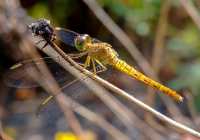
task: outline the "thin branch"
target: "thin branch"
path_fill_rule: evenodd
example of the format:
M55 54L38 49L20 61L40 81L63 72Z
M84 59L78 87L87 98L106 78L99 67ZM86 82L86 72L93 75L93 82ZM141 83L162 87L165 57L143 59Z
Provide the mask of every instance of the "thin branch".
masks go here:
M53 95L56 95L60 93L60 89L57 83L53 77L52 76L47 67L43 61L41 61L41 65L36 65L41 73L38 73L37 79L38 77L38 83L39 81L42 83L42 87L47 91ZM60 108L63 112L66 119L69 125L75 134L82 140L86 140L84 137L84 133L80 124L78 120L73 112L70 107L71 106L64 106L61 102L62 99L60 97L56 97L56 101L57 101ZM22 40L22 45L21 43L20 47L24 53L24 55L30 55L32 59L37 58L39 58L40 57L36 50L35 51L34 47L29 47L32 46L28 41L29 40ZM30 74L33 74L37 70L30 72ZM29 70L33 69L35 68L32 68Z
M152 139L152 140L157 139L164 139L163 137L147 125L146 125L144 121L140 119L137 115L132 112L123 104L115 97L110 94L107 94L107 92L103 93L102 95L102 93L98 94L97 92L97 96L98 96L104 100L104 99L109 101L106 102L112 102L107 105L111 104L111 107L113 103L116 107L116 108L120 114L126 114L127 116L118 115L119 117L123 117L124 119L121 121L126 120L125 122L124 122L126 126L128 126L129 131L128 134L130 133L131 134L133 129L129 125L134 126L140 130L146 137ZM63 86L62 89L67 87L72 84L76 81L81 80L86 80L87 78L87 76L83 77L81 78L83 79L77 79ZM143 131L144 129L148 131L145 132ZM97 89L100 90L102 89ZM113 111L112 109L111 111ZM127 117L128 116L130 117Z
M194 5L192 1L186 0L180 0L181 5L183 6L188 14L192 19L194 23L195 23L199 30L200 30L200 16L198 10ZM192 102L191 100L188 104L188 107L191 107L191 110L190 111L193 119L195 118L193 117L197 114L195 114L195 110L193 109L192 108ZM199 0L198 3L199 5ZM190 99L192 99L191 97Z
M163 52L165 36L166 36L167 26L167 20L168 14L170 7L170 0L166 0L162 2L162 6L161 7L159 19L157 27L157 29L156 33L154 46L152 58L152 66L157 76L160 69L161 60ZM166 129L158 123L156 121L152 116L150 113L146 113L145 118L145 119L151 126L157 130L163 132L161 133L166 133ZM155 102L155 98L156 94L155 95L155 90L151 88L148 88L147 90L146 103L149 105L154 107ZM175 114L178 112L174 113L174 112L171 114Z
M64 107L63 107L61 103L60 105L59 99L60 101L59 97L58 99L56 98L60 106L60 107L63 111L66 117L69 122L70 125L75 132L76 134L80 136L82 132L80 131L82 131L80 125L79 126L77 119L76 121L75 117L71 111L70 113L70 108ZM40 65L39 69L41 70L43 74L48 80L41 80L45 82L46 81L47 81L46 84L48 85L43 86L47 91L53 94L58 94L59 90L60 91L58 86L56 86L56 83L53 78L52 79L50 73L49 75L47 68L45 71L45 67L41 68L42 65ZM26 48L26 46L31 46L29 43L29 45L25 43L28 43L27 38L23 38L23 39L27 41L24 41L23 44L24 48ZM24 29L24 24L19 24L20 23L22 22L18 22L17 23L18 26L18 27L22 25L22 29ZM27 49L23 49L27 54L27 50L29 52L34 52L34 50L31 50L31 51ZM24 33L23 31L26 31L26 29L20 32L20 31L18 32L22 33L22 36L26 36L26 37L28 36L23 34ZM15 21L17 20L15 16L13 18L13 16L11 17L12 21ZM14 27L16 22L12 22L12 25L14 29L19 29ZM33 55L37 53L35 53L30 54ZM15 7L14 9L16 9ZM35 57L34 55L33 57ZM52 84L53 83L55 84Z
M64 94L60 94L58 95L57 95L58 97L59 95L62 100L63 104L67 106L71 106L74 111L82 116L95 124L96 124L101 128L105 130L107 132L114 138L118 140L125 139L123 140L128 140L129 138L124 134L120 131L114 127L109 123L100 115L91 111L85 107L79 104L73 100L65 96L62 95Z
M170 0L164 0L161 7L160 15L158 23L157 28L155 39L155 43L153 51L152 60L152 66L157 76L160 69L161 60L163 52L164 42L166 34L167 28L167 20L168 14L170 7ZM154 102L155 94L152 89L153 88L148 88L149 91L147 97L147 103L152 106Z
M81 81L87 84L86 85L87 87L93 91L95 95L97 95L110 109L111 107L111 111L117 115L121 121L126 123L125 124L133 126L135 126L143 132L141 133L145 133L146 136L151 138L152 139L159 138L161 139L162 137L154 131L153 131L146 125L140 120L136 118L136 115L135 115L128 110L125 106L115 99L111 98L108 92L103 88L94 83L94 81L92 81L88 78L84 80ZM66 63L60 60L62 59L58 56L54 56L56 62L57 62ZM79 72L76 72L76 75L77 73L79 79L83 78L86 75L81 74L80 76ZM43 47L45 42L40 42L42 43L38 44L38 47ZM146 132L142 131L145 129L144 128L149 131L146 134ZM37 40L34 41L37 42L41 39L33 38ZM41 50L44 51L46 50L46 46L45 48ZM134 122L134 120L138 121L139 122ZM72 70L72 72L75 72L75 70ZM127 128L129 128L128 125ZM137 123L140 122L142 123ZM51 55L50 57L52 57ZM57 59L58 58L60 59Z
M163 2L161 8L160 15L158 23L157 28L155 39L155 43L153 51L152 60L152 64L153 68L156 73L157 75L158 73L159 72L162 58L164 46L165 44L165 39L167 32L167 27L168 23L167 18L168 20L168 15L171 5L170 0L166 0L164 1Z
M31 45L26 39L27 36L26 31L27 30L23 23L21 22L23 21L21 16L17 15L20 9L20 6L18 0L9 0L9 3L8 1L4 1L4 6L2 10L3 10L7 13L3 13L2 12L1 17L6 20L2 21L4 20L0 20L0 24L3 28L4 26L4 31L7 31L2 33L4 33L10 34L9 33L9 31L16 31L21 39L20 41L19 39L19 44L21 43L20 47L23 47L20 49L25 50L25 49L27 46L31 46ZM78 128L73 126L75 126L75 125L71 123L73 125L70 125L74 131L79 137L80 131L78 133ZM68 119L72 117L72 114L71 116L68 114L70 110L68 110L67 116L65 113L65 117ZM9 24L9 26L5 26L4 22ZM70 122L68 123L70 124Z
M200 138L200 133L184 125L173 120L157 111L140 101L134 97L130 95L126 92L118 88L107 81L97 76L85 69L80 66L75 62L68 56L59 48L57 46L53 46L47 45L45 48L41 49L42 45L40 46L36 46L49 56L51 57L57 62L65 69L78 78L80 78L84 75L77 71L77 69L88 76L101 84L115 93L116 93L130 101L134 103L146 111L152 113L153 115L167 124L172 126L178 129L183 132L188 133L195 136ZM58 57L60 58L58 62L56 59L53 58L57 58ZM85 81L81 81L85 83L87 82ZM80 74L77 74L78 73Z
M124 134L116 129L110 125L107 124L107 125L109 128L106 127L105 127L104 123L105 125L105 121L102 125L99 126L104 126L104 129L109 130L110 127L112 131L108 131L108 133L116 139L120 139L119 140L121 139L128 140L130 139ZM71 105L74 105L66 102L70 100L68 99L67 101L67 98L60 95L59 94L61 91L57 92L54 92L53 96L54 95L58 95L54 97L58 98L56 99L59 100L58 102L61 106L64 111L65 109L64 113L68 111L67 110L69 109L69 106L71 109ZM109 99L111 100L113 99L109 98L110 97L105 95L107 94L103 94L104 92L101 93ZM47 73L45 72L43 72L43 75L46 75L45 78L50 76L45 74ZM52 81L49 79L45 79L48 81L51 81L50 83L52 84L51 86L53 86L52 82ZM87 116L87 119L91 120L90 116ZM98 118L94 119L96 118L92 119L94 120L98 120L100 118ZM110 104L108 105L109 107L112 106L111 108L113 108L112 104L111 106ZM126 118L127 118L127 115L122 116ZM99 89L100 88L96 87L95 90ZM67 107L63 105L68 105L68 108L65 108ZM74 102L73 102L75 104L79 104ZM89 113L92 114L93 114L94 117L94 113ZM120 106L118 109L120 110ZM112 103L114 102L109 101ZM86 116L85 114L82 115ZM100 96L101 98L103 97L101 96ZM101 121L103 121L102 118ZM98 123L97 123L98 125L100 124ZM105 99L104 97L103 100ZM85 108L84 110L86 110ZM89 112L88 110L87 112ZM118 114L117 112L116 114ZM98 122L100 121L96 121ZM66 100L63 100L64 99Z
M48 71L45 67L45 65L44 64L42 68L41 66L42 66L41 64L39 68L42 73L43 76L40 77L46 77L47 79L40 80L45 82L40 82L43 86L46 90L54 95L59 93L60 91L59 87L57 86L55 81L51 76ZM16 29L18 33L23 33L19 35L22 36L24 37L22 37L24 41L22 46L24 46L21 48L26 52L24 53L30 52L34 52L34 50L27 50L31 48L29 48L25 50L24 48L26 48L28 46L32 46L31 41L27 41L30 40L28 37L31 38L26 34L23 32L26 31L24 24L21 24L22 21L17 21L19 22L14 22L17 23L18 27L23 27L19 29L25 29L23 30L18 31L18 28L15 27L15 24L13 25L12 23L12 28ZM67 119L71 125L74 130L75 128L75 133L79 135L80 134L78 134L81 130L80 126L77 121L76 126L74 123L76 120L74 122L74 119L72 117L76 118L74 117L76 116L71 116L74 114L69 114L70 108L68 107L63 107L63 105L58 101L61 99L57 98L56 98L60 106L60 107L63 111ZM114 138L116 139L120 139L121 138L120 135L115 135L116 137L118 136L118 138ZM14 19L17 17L12 17L13 20L11 21L15 21L18 19ZM36 57L33 55L36 55L36 53L32 53L33 57ZM39 80L40 78L36 73L36 78L37 76ZM48 84L44 86L45 85L41 83L45 83ZM126 137L124 134L125 137L122 137L122 139ZM72 119L73 119L73 121L69 121ZM39 56L35 56L37 57L39 57ZM107 130L109 130L108 128ZM53 83L55 84L52 84ZM119 108L118 109L119 111Z
M193 93L192 95L190 91L186 89L187 90L183 91L184 96L185 96L188 101L187 102L188 110L190 113L192 120L195 122L198 115L197 111L194 104L194 98ZM197 124L196 122L195 124Z
M127 136L126 136L121 132L119 130L112 126L112 124L108 123L105 119L98 114L95 113L91 111L85 107L79 104L75 101L71 99L72 98L66 96L65 94L61 92L61 93L56 96L58 102L62 108L61 108L65 114L68 110L70 108L74 111L79 114L83 117L96 124L101 128L105 130L109 134L113 137L117 139L123 139L128 140ZM32 73L30 74L36 78L34 78L47 92L51 93L52 92L51 89L48 88L49 86L45 84L47 81L47 79L42 79L43 76L38 74L35 74L34 69L35 68L32 68L28 70L30 71L28 72ZM73 117L71 117L66 120L73 122L72 123L76 122L73 119ZM76 126L75 129L77 129L77 125L74 126ZM52 83L51 81L50 83ZM66 115L68 115L67 113ZM49 79L48 80L49 82Z
M181 5L185 8L186 11L192 19L195 24L196 24L200 31L200 14L199 16L198 11L192 2L193 1L187 0L180 0Z
M121 140L119 139L129 140L129 138L124 134L114 127L99 115L93 112L81 105L76 102L68 97L66 97L60 90L59 93L54 91L55 89L54 84L55 84L52 80L52 79L47 78L50 76L48 75L47 74L45 70L42 74L43 75L47 75L43 77L45 77L45 79L41 79L42 76L41 77L37 77L37 81L47 91L53 94L53 95L57 95L56 97L57 101L64 113L67 117L67 120L71 122L69 123L73 123L72 127L76 130L76 131L80 129L80 127L78 123L75 119L74 115L69 112L69 109L71 109L76 112L90 121L91 121L99 126L106 131L113 137L116 139ZM85 138L82 133L81 135L81 139L85 139ZM46 85L43 83L47 83L47 85ZM49 88L49 87L53 87L54 88ZM41 65L39 66L41 67ZM41 70L41 68L39 69ZM38 56L37 57L38 59ZM48 85L49 84L51 85Z

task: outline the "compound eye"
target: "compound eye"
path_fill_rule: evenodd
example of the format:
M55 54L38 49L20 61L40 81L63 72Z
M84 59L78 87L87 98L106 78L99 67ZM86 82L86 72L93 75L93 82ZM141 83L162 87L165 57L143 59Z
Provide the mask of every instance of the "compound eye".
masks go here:
M75 40L75 45L78 50L83 51L85 49L85 45L90 42L90 38L89 35L85 34L77 36L77 38Z
M90 38L91 37L87 34L83 34L85 35L82 35L85 41L88 41Z
M82 35L81 35L77 37L77 45L84 45L86 43L89 36L86 34Z

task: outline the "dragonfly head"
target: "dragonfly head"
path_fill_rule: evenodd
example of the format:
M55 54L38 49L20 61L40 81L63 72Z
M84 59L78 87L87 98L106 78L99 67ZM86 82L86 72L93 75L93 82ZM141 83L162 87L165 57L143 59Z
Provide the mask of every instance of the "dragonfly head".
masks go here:
M75 46L77 50L81 51L85 51L86 49L86 45L87 43L91 43L91 39L92 40L90 36L87 34L83 34L78 36L77 36L75 40Z
M40 19L34 22L29 25L28 24L28 28L32 31L33 35L37 36L41 36L42 37L46 40L49 41L53 40L54 36L54 31L50 24L50 21L46 19Z

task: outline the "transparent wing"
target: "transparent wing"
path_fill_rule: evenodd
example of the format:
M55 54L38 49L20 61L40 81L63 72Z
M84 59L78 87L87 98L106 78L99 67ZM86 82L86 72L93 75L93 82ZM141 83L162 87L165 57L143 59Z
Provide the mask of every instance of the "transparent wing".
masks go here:
M58 65L56 63L51 57L44 57L46 58L42 58L27 60L22 61L14 65L8 70L3 79L5 84L9 87L22 88L31 88L41 86L31 78L30 73L30 68L37 66L35 65L40 65L42 62L43 61L47 64L49 69L53 75L56 81L65 88L66 88L70 85L72 85L73 81L72 83L71 82L73 78L74 77L70 77L69 74ZM101 71L102 67L98 65L97 68L96 66L97 71ZM84 76L82 79L76 80L77 83L77 81L85 79ZM57 59L58 62L59 60L59 58L55 58ZM71 83L71 84L68 84L69 83Z
M58 27L56 27L55 30L56 35L57 39L61 41L67 45L72 46L70 47L75 47L74 41L77 36L80 35L82 34L80 34L70 30ZM95 38L92 38L92 42L94 43L98 43L103 42Z
M31 78L29 74L29 70L31 67L35 67L37 65L35 64L40 65L42 61L44 61L48 64L49 68L51 71L56 80L61 85L61 89L65 92L67 89L68 91L69 86L73 85L79 81L84 80L88 78L87 76L82 77L81 79L77 79L73 80L68 78L70 76L67 76L65 71L64 70L62 71L57 67L52 68L49 64L55 64L55 61L49 57L45 57L47 58L40 58L33 60L28 60L22 61L12 66L4 78L4 82L5 82L7 86L11 87L20 88L29 88L38 87L39 85ZM42 102L39 106L36 112L38 115L43 108L49 101L53 99L54 96L50 96ZM78 94L74 94L74 92L71 94L69 94L67 95L73 98L77 98L79 97L83 98L82 93ZM100 64L96 68L96 70L99 74L103 68ZM81 88L79 84L78 87L74 88L73 86L73 91L77 90L80 91L79 89ZM58 59L59 62L59 58L55 58Z
M50 57L45 57L47 58L40 58L33 60L28 60L22 61L14 65L8 70L3 79L4 79L4 83L9 87L22 88L31 88L40 86L31 78L29 71L30 73L30 68L34 67L37 65L35 64L40 65L42 61L45 61L47 64L50 70L55 78L58 82L59 83L63 83L66 81L68 81L67 77L69 77L66 72L59 67ZM58 59L59 62L59 58L55 58Z
M92 38L92 42L95 43L101 43L103 42L95 38Z
M32 79L28 74L28 69L20 68L16 70L9 70L5 75L3 79L5 84L9 87L22 88L29 88L38 87L38 84L32 80Z
M75 47L74 41L77 36L81 34L79 34L73 31L66 29L58 27L56 27L55 30L56 35L57 39L61 41L67 45L72 46L70 47Z
M81 77L83 78L73 80L73 81L66 83L62 84L61 88L64 92L65 90L65 89L77 82L80 81L84 80L88 78L88 76L84 75L86 76ZM36 113L38 115L44 107L48 104L50 100L51 100L56 96L54 96L51 95L47 98L39 105L37 110ZM104 71L106 69L100 65L99 64L96 68L97 73L100 73ZM72 98L76 98L81 96L83 98L82 94L77 94L78 93L74 94L70 94L72 95L68 94L68 96L70 96ZM76 87L75 89L77 89ZM75 91L74 89L73 91Z

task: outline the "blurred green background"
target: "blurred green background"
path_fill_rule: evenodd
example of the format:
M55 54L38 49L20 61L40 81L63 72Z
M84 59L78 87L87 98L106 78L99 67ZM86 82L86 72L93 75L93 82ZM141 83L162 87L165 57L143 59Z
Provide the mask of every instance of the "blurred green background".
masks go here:
M171 0L166 19L167 26L165 28L166 31L164 36L162 54L160 58L160 69L158 72L158 76L164 84L180 92L187 90L190 97L195 98L191 102L195 104L195 110L200 111L200 30L194 23L182 6L178 0ZM53 25L63 27L81 33L86 33L103 41L110 43L117 51L122 59L134 66L141 71L141 69L119 41L111 33L96 17L83 1L79 0L21 0L20 3L29 16L34 19L45 18L50 20ZM144 56L149 63L152 63L152 59L159 22L161 11L164 1L160 0L96 0L100 5L113 20L117 24L122 28L136 45L138 49ZM102 76L107 77L108 75L110 81L121 88L128 90L139 88L133 92L137 91L141 92L138 83L132 82L126 77L121 80L114 78L118 76L116 71L111 70ZM9 57L9 52L5 50L1 52L2 54L2 64L1 71L5 72L8 67L15 63L15 61ZM5 104L4 106L9 105L11 101L14 103L21 99L16 97L21 95L23 100L23 94L12 93L2 99ZM160 101L158 97L153 101L158 102L156 107L162 112L165 112L165 108L160 107ZM199 12L200 6L200 1L194 0L192 2ZM14 119L11 118L5 121L8 126L12 124ZM8 127L8 132L15 136L15 132ZM184 105L180 105L183 112L187 115L187 112L184 107ZM147 96L142 93L143 99ZM146 88L143 84L142 91ZM19 119L18 122L26 123ZM1 46L6 46L3 42ZM122 81L126 81L125 85ZM58 118L52 118L56 120ZM188 95L182 94L184 96Z

